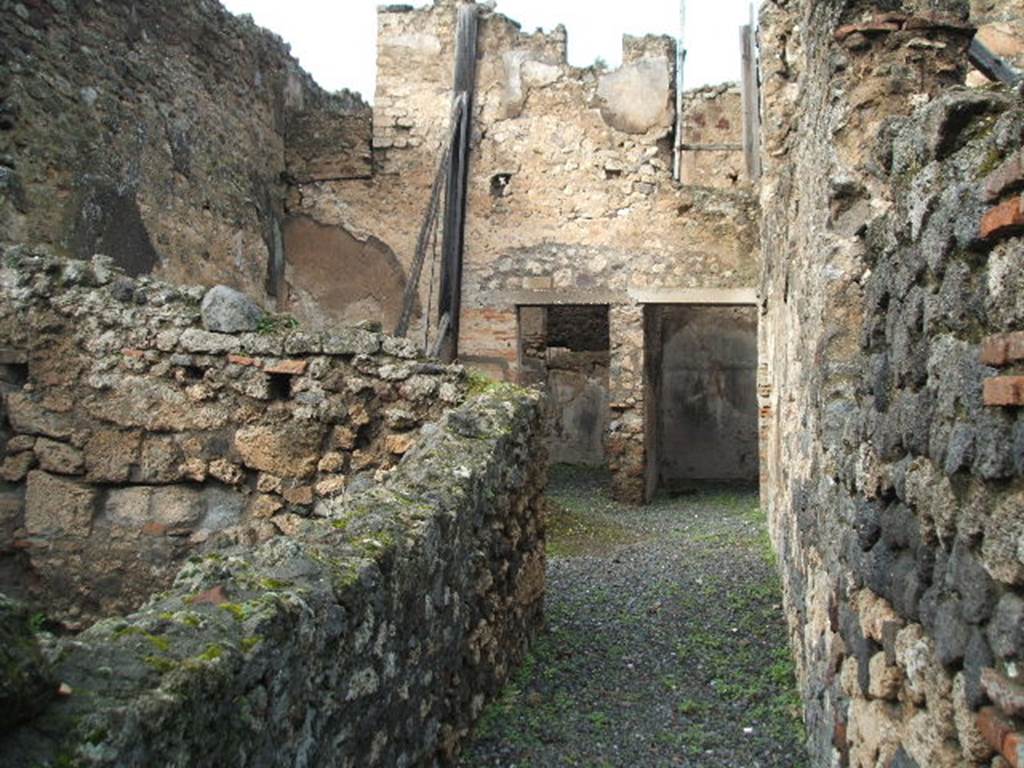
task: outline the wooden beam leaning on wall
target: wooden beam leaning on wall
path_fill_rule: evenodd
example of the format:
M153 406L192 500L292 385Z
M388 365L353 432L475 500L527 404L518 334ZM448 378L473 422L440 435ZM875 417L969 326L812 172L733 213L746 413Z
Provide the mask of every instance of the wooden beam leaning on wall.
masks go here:
M743 120L743 147L748 179L755 184L759 180L761 175L761 161L760 152L761 138L760 93L755 28L753 24L753 11L751 11L751 23L740 28L741 62L741 81Z
M475 4L459 4L454 81L455 97L464 96L464 102L457 130L454 134L447 184L442 253L442 269L438 314L439 322L446 314L449 319L447 335L439 338L440 356L446 361L453 361L458 355L459 324L461 304L462 276L469 161L475 88L479 22L478 9Z

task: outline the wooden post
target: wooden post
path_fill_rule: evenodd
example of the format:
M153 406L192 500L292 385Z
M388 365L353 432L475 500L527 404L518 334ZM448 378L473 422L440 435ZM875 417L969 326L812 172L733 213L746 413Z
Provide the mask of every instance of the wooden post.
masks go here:
M683 135L684 117L684 71L687 52L685 46L686 22L686 0L680 0L680 36L677 42L676 70L676 107L675 144L673 156L673 177L676 182L680 182L682 175L682 156L684 139Z
M438 314L438 319L448 316L448 343L442 346L442 359L451 362L458 356L459 327L461 304L462 275L469 160L476 74L478 18L478 7L471 2L458 5L458 17L454 82L455 99L464 98L453 142L446 188L446 199L442 254L442 270Z
M749 180L756 183L761 177L760 136L761 121L760 114L760 100L754 27L750 24L741 27L740 34L742 69L741 76L743 119L743 145L747 175Z

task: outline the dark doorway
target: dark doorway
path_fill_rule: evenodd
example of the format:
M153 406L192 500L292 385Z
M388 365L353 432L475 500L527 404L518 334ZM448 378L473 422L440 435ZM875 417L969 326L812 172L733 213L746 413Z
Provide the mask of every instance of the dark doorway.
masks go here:
M587 466L605 465L604 436L608 421L609 361L609 307L605 305L552 305L548 306L520 306L519 311L519 332L521 381L525 384L541 386L546 393L549 453L551 462Z
M670 489L684 488L703 481L754 484L758 481L757 324L756 306L662 305L648 308L647 329L650 392L654 406L650 414L657 423L647 439L656 441L648 460L653 464L651 482Z

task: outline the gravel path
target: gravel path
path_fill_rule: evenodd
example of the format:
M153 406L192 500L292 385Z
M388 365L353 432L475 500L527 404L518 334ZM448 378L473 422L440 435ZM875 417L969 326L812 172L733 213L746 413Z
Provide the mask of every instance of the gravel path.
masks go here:
M549 486L547 624L522 669L486 711L459 764L465 768L575 766L667 766L748 768L805 766L799 710L781 611L781 593L755 492L720 488L660 499L644 510L622 506L609 499L603 473L556 467Z

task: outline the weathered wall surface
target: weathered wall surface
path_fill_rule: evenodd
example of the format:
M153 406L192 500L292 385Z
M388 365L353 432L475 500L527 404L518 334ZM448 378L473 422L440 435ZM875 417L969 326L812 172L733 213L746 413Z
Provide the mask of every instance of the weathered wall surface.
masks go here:
M756 482L758 476L757 329L757 311L755 307L674 307L661 307L659 384L657 401L659 459L657 464L662 482L670 486L694 480L711 480Z
M289 536L196 559L181 570L172 588L131 616L101 621L73 639L51 642L54 678L65 682L65 693L41 715L0 739L5 764L105 766L407 766L449 763L473 721L524 655L527 642L540 624L544 575L542 492L545 476L536 397L519 390L503 389L473 399L434 425L381 487L327 502L324 517L302 521Z
M638 366L618 396L611 397L610 432L617 465L635 479L617 483L621 496L642 500L645 454L642 302L651 300L643 292L692 288L753 288L757 278L756 200L742 183L723 189L675 185L671 179L675 53L671 38L625 38L623 67L613 72L574 68L567 64L565 30L528 34L504 16L483 11L470 175L460 353L466 362L500 378L519 378L518 307L566 303L614 305L635 310L611 316L638 325L612 331L623 342L612 347L639 358L611 363L613 369ZM448 144L454 55L456 2L441 0L426 8L386 7L380 10L377 94L374 103L374 177L369 180L340 180L296 185L289 198L288 215L307 218L363 243L377 237L393 253L407 276L443 149ZM732 107L727 94L707 105L718 132L736 131L739 121L730 114L728 131L718 126ZM420 285L420 307L430 307L430 258ZM383 303L390 318L398 304L393 292ZM707 186L726 186L716 177Z
M991 335L1020 329L1023 324L1019 160L1024 112L1009 93L957 90L965 71L966 4L943 3L939 18L932 3L786 2L766 2L762 17L766 119L762 344L769 366L763 382L765 501L785 577L786 606L799 665L813 765L869 766L1004 766L1019 761L1019 687L1024 566L1018 546L1024 522L1024 419L1013 373L1023 355L1011 340Z
M0 411L0 554L2 591L20 593L54 617L72 623L135 608L154 591L167 587L180 564L191 555L237 542L252 544L293 531L306 517L323 515L326 501L384 476L417 441L417 429L463 399L467 387L460 371L418 361L411 343L352 328L317 334L265 316L259 332L211 333L200 320L204 288L176 288L147 279L131 280L98 257L93 263L55 259L43 252L21 247L4 249L0 271L0 369L4 396Z
M122 0L24 3L5 0L0 5L0 241L47 243L81 259L103 252L131 274L151 274L179 283L229 284L267 302L283 288L282 221L286 170L300 179L368 176L370 114L358 97L327 95L302 71L281 40L244 19L235 18L213 0L167 3Z
M685 92L683 103L683 144L690 148L682 153L681 176L682 184L728 189L735 189L748 183L742 144L743 135L741 91L736 83L700 88Z
M588 466L601 466L605 464L604 440L608 424L609 362L609 336L608 307L599 305L555 305L546 307L519 307L520 382L541 387L546 393L545 410L549 454L552 462Z

